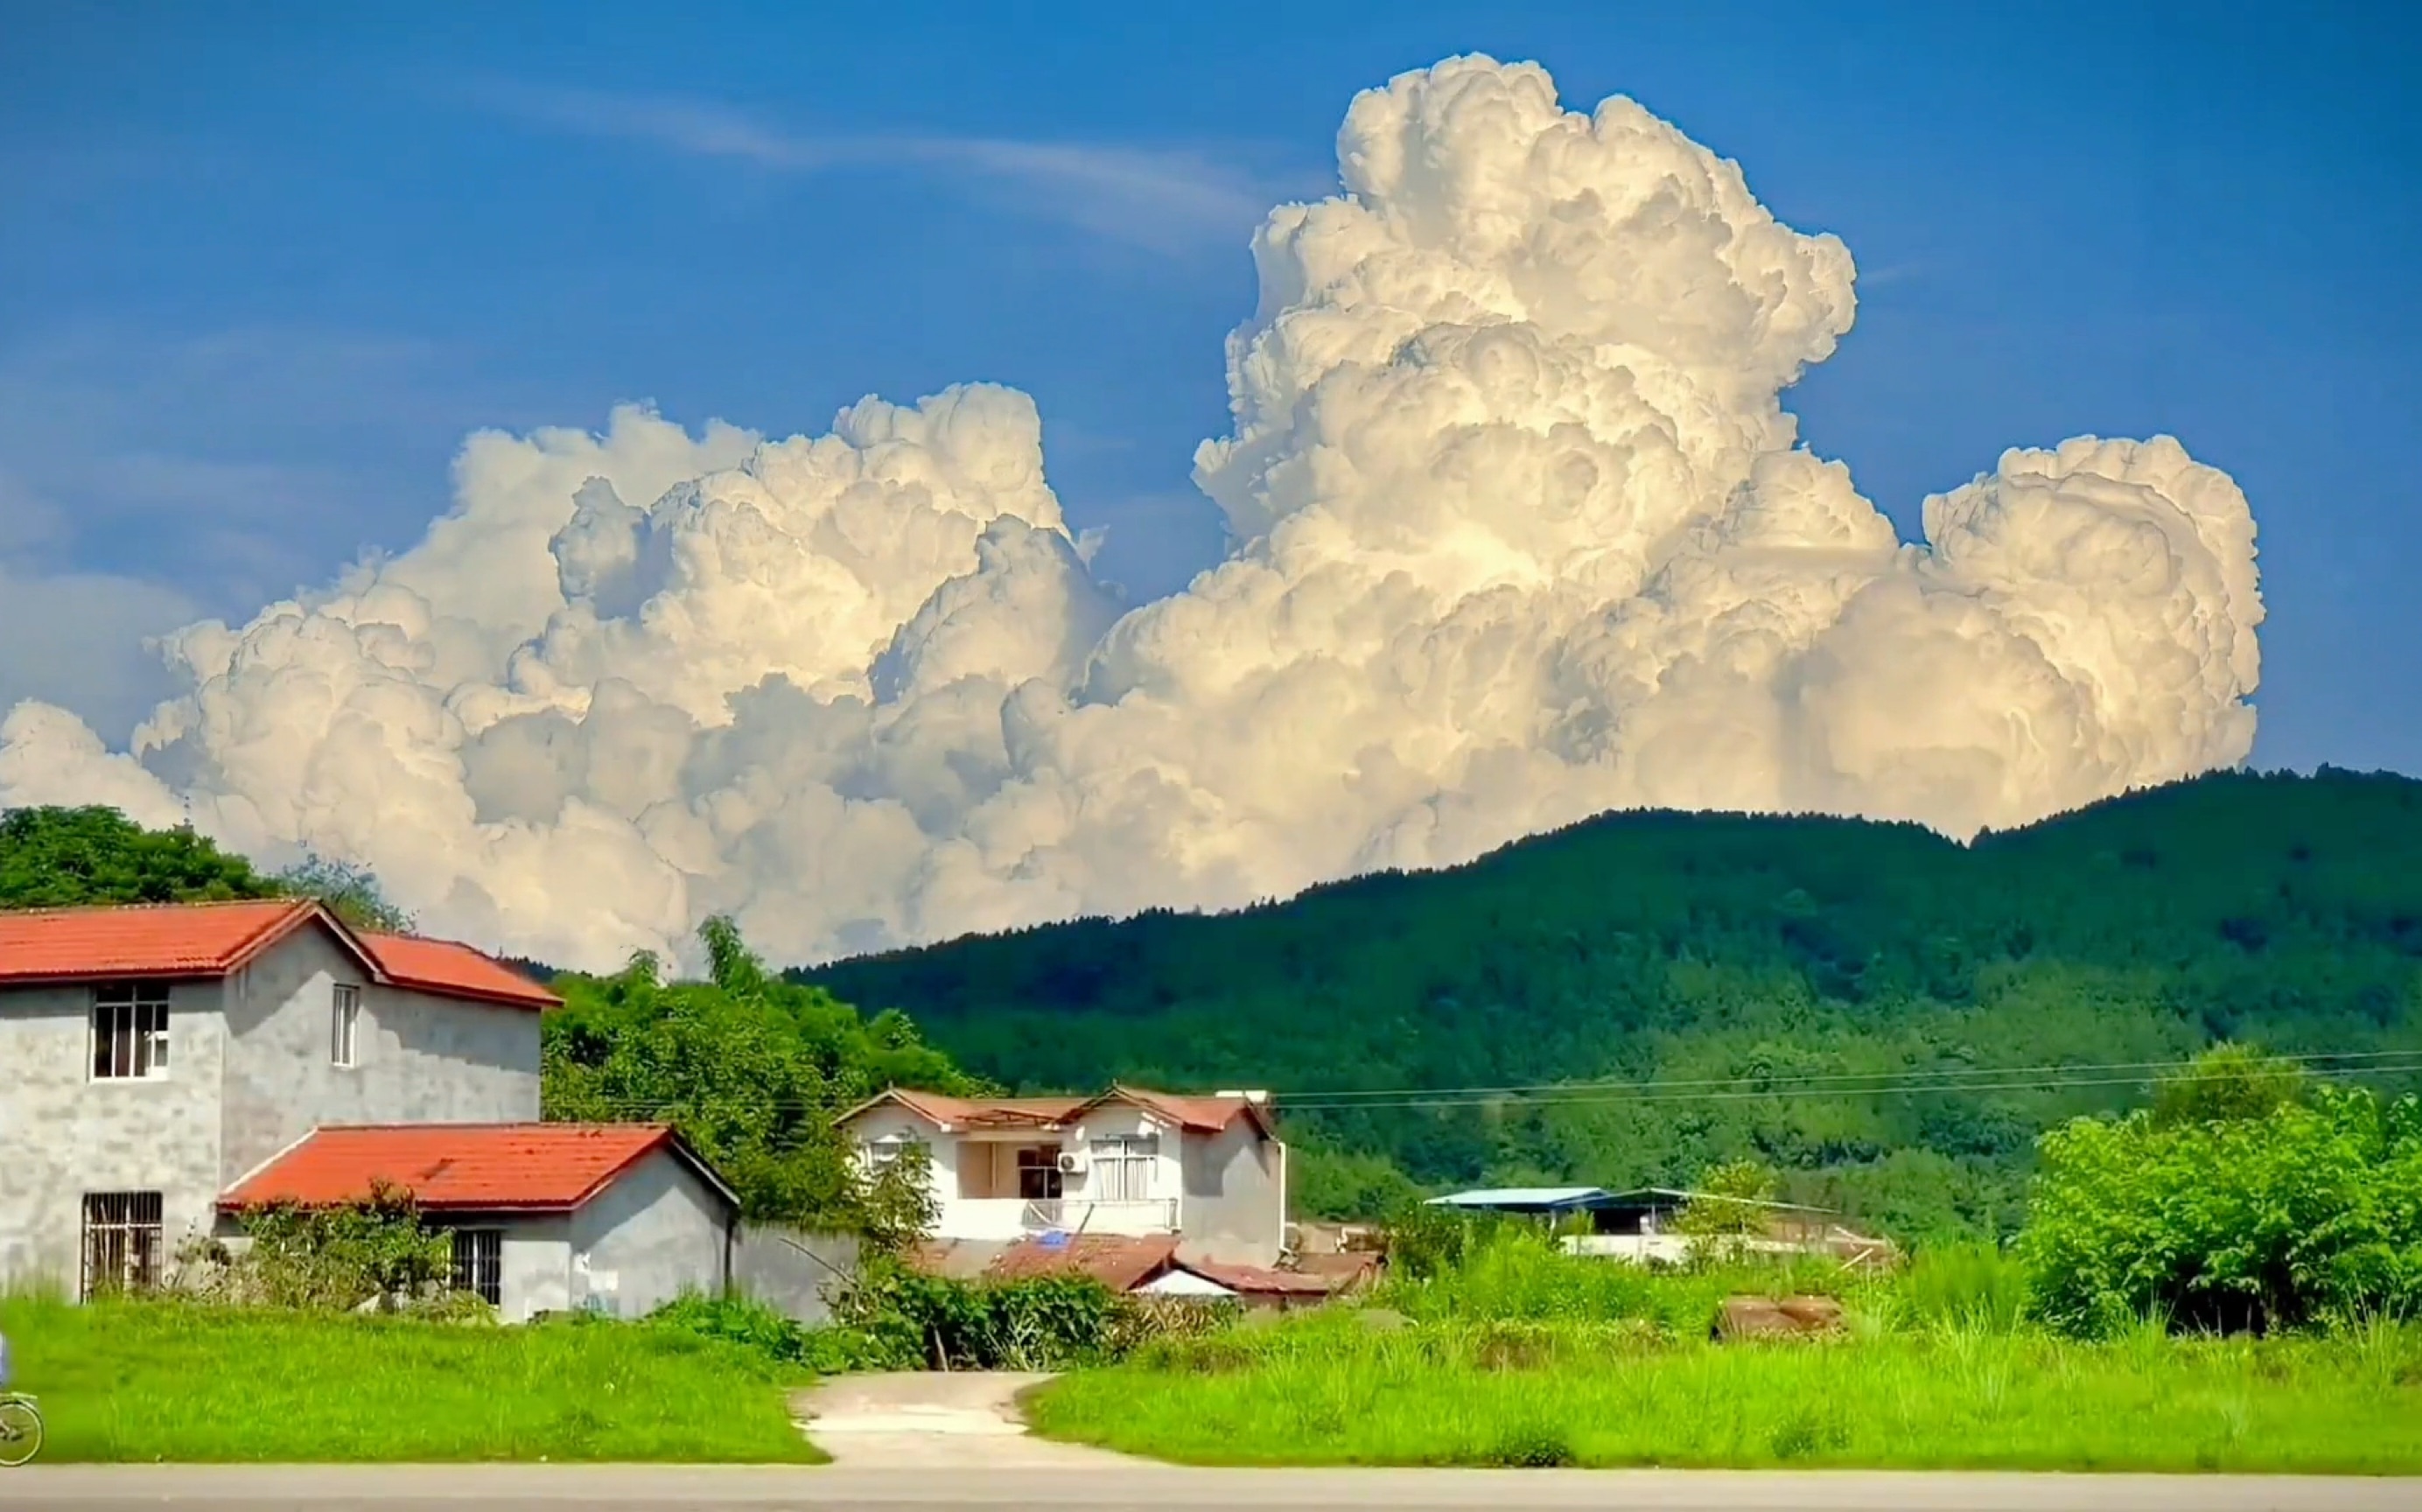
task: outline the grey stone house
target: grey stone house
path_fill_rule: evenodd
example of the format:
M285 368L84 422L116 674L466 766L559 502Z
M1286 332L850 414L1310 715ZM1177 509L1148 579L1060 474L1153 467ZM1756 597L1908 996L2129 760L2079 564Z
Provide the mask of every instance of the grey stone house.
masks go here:
M606 1304L625 1312L641 1299L722 1285L734 1205L728 1189L665 1129L590 1131L592 1166L607 1145L622 1153L566 1201L559 1149L512 1142L498 1126L536 1126L540 1116L540 1018L555 996L477 951L446 941L353 932L315 902L283 901L0 912L0 1285L44 1282L76 1293L159 1284L184 1237L224 1232L235 1192L285 1163L362 1146L336 1136L368 1127L416 1131L409 1160L371 1150L357 1187L376 1177L417 1188L461 1165L527 1164L527 1200L504 1200L457 1229L457 1276L515 1318L554 1307Z

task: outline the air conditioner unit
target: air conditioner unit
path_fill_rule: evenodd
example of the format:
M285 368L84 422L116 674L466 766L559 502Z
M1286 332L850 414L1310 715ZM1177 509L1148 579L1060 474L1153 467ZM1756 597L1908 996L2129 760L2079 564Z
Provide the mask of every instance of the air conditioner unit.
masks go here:
M1079 1174L1086 1169L1086 1156L1080 1151L1063 1151L1058 1155L1057 1163L1059 1171L1065 1174Z

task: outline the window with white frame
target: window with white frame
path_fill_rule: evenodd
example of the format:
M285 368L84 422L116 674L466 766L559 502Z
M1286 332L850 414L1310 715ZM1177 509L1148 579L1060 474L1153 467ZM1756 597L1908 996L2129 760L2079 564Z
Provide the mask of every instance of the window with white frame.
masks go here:
M865 1153L870 1173L878 1173L895 1163L904 1155L913 1150L921 1153L926 1150L923 1142L901 1135L889 1135L866 1142Z
M97 1079L148 1079L165 1076L168 1065L170 993L166 984L140 983L101 985L95 989L92 1026L93 1076Z
M352 1067L357 1064L357 1038L360 1009L360 988L354 984L338 984L332 989L331 1032L331 1063L338 1067Z
M1140 1202L1153 1198L1154 1173L1159 1151L1159 1140L1154 1136L1110 1136L1091 1141L1089 1193L1097 1202Z

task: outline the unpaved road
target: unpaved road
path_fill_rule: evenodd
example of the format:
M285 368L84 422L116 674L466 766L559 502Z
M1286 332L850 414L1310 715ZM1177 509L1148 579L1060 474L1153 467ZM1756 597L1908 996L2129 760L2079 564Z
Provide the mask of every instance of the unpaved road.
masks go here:
M1355 1471L1330 1472L1211 1472L1156 1467L854 1469L838 1465L808 1469L632 1467L38 1467L0 1473L0 1507L132 1512L138 1508L259 1508L270 1512L565 1512L574 1506L644 1512L781 1507L846 1512L981 1506L1031 1512L1106 1509L1281 1512L1423 1512L1468 1508L1524 1512L1598 1507L1680 1512L2412 1512L2422 1505L2422 1481L1762 1473Z
M794 1399L793 1413L803 1422L810 1440L845 1469L1074 1469L1126 1466L1136 1462L1102 1450L1057 1443L1030 1436L1018 1410L1019 1394L1050 1379L1050 1376L1004 1373L918 1373L847 1376L826 1382Z

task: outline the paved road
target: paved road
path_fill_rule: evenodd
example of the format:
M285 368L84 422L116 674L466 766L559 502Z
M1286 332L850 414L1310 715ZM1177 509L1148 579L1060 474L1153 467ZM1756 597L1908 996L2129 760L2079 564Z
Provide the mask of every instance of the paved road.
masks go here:
M1162 1467L874 1470L837 1466L810 1469L497 1466L488 1467L38 1467L0 1473L0 1509L260 1508L267 1512L563 1512L574 1505L633 1512L792 1507L828 1512L899 1512L912 1508L1189 1512L1337 1512L1486 1508L1490 1512L1546 1512L1588 1507L1652 1509L1656 1512L2413 1512L2422 1505L2422 1481L1924 1474L1624 1472L1201 1472Z

